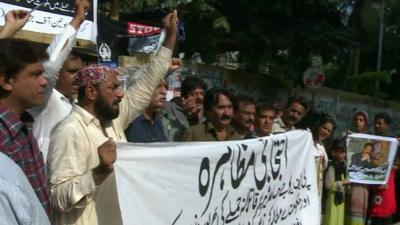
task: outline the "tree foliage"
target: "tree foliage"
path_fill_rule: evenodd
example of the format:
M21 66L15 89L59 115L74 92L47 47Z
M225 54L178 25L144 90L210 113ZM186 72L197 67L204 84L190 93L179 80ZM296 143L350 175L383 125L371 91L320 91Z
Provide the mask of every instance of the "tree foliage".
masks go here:
M364 82L370 76L381 77L380 73L371 76L371 71L376 71L378 38L378 34L380 22L379 11L382 0L229 0L189 0L183 1L165 0L160 2L170 8L178 7L180 14L180 19L185 23L186 40L179 44L180 50L189 55L199 51L204 61L211 63L215 62L218 54L227 51L240 51L240 61L246 65L246 70L257 71L261 68L268 68L270 75L286 79L290 79L300 85L302 73L311 65L311 56L316 55L321 56L327 77L327 86L345 89L367 94L375 93L362 88L353 88L369 85L372 90L376 85ZM400 79L394 71L400 71L398 67L400 44L399 38L400 10L400 0L385 0L385 25L382 70L389 71L383 74L381 90L386 92L378 95L387 98L393 97L396 89L390 81L385 78L394 74L391 80ZM129 6L123 9L133 13L159 7L160 1L154 0L121 0Z
M391 76L389 72L385 71L379 72L367 71L361 74L349 76L346 79L346 81L351 88L352 91L362 94L367 95L371 95L375 97L384 98L388 98L388 93L384 91L376 89L377 82L380 85L387 85L391 83Z

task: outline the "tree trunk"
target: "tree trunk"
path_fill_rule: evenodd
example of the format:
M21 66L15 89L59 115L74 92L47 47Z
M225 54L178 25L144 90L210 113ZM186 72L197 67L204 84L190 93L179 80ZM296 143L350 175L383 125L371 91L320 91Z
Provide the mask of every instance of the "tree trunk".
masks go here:
M111 5L111 19L114 20L118 21L119 19L119 14L120 4L120 0L112 0Z

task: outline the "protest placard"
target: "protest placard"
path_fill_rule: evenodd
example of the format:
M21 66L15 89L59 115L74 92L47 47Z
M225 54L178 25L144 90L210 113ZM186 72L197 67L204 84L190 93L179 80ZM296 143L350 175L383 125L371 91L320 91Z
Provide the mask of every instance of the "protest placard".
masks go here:
M397 139L372 135L355 133L350 135L347 140L347 159L348 167L347 171L350 181L354 183L373 184L385 184L388 179L390 170L391 170L397 149L398 144Z

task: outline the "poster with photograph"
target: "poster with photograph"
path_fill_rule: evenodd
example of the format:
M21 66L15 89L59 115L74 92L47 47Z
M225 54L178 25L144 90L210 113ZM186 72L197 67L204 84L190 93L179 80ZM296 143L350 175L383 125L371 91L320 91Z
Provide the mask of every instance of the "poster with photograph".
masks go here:
M389 173L392 168L398 145L397 139L372 135L354 133L356 134L350 134L347 140L347 159L348 169L347 171L349 180L354 183L373 184L385 184L388 179Z

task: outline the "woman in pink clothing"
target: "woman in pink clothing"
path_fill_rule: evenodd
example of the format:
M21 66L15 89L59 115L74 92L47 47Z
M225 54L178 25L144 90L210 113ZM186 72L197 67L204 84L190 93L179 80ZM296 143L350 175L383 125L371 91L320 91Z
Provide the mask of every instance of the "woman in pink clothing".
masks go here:
M350 195L349 204L348 210L347 225L364 225L366 224L368 208L369 190L369 185L363 184L352 183L350 186ZM352 124L352 129L347 132L349 133L368 133L368 115L366 111L360 110L356 110L353 115Z

